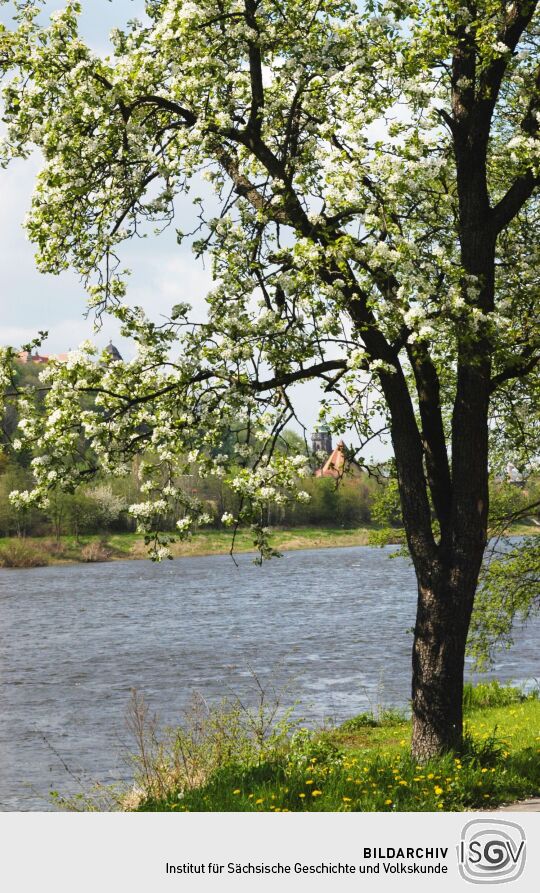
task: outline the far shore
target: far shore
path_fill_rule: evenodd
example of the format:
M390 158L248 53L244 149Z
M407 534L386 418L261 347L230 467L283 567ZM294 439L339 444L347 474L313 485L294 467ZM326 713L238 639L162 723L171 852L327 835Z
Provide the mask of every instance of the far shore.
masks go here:
M58 542L50 537L0 538L0 562L3 553L15 553L15 561L19 557L20 563L12 566L32 566L23 562L36 558L41 564L60 565L106 561L138 560L148 558L148 549L141 534L108 532L83 536L77 541L74 536L61 536ZM298 528L276 529L272 530L272 544L278 551L288 551L302 549L332 548L370 545L372 530L364 527L355 529L335 528ZM174 558L193 557L229 554L233 545L233 533L229 530L209 530L199 530L186 541L171 544L170 548ZM234 539L234 553L257 553L251 529L240 529ZM402 531L396 530L392 539L396 542L402 542Z
M57 541L49 537L18 537L0 538L0 567L29 567L143 559L148 558L148 551L141 534L108 532L82 536L78 540L73 536L63 536ZM380 545L382 531L372 526L355 528L276 528L272 530L271 543L278 551L286 552L295 550ZM172 544L171 549L174 558L193 557L228 554L233 544L233 536L230 530L209 530L199 531L186 541ZM242 529L237 532L234 542L234 553L256 553L252 531L248 529ZM512 527L511 536L526 536L540 533L540 527L520 524ZM405 541L403 529L395 528L385 542L402 545Z

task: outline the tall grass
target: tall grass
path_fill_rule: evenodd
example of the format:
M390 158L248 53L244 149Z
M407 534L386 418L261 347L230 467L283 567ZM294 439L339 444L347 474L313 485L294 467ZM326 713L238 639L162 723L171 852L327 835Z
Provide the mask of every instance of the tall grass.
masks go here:
M240 719L239 749L228 753L222 761L215 758L216 738L207 739L204 729L195 749L197 757L195 764L201 766L201 755L209 745L214 755L198 778L187 781L185 771L170 774L158 791L155 785L143 784L137 808L142 811L422 811L481 809L540 793L540 703L535 695L526 695L514 687L488 683L465 691L470 718L462 752L449 754L421 765L412 759L409 746L410 724L401 713L386 711L377 716L362 714L336 728L314 731L283 726L276 741L270 736L262 747L257 747L253 738L245 733L241 718L234 710L219 721L232 731ZM511 713L506 718L506 730L518 721L514 704L523 714L522 736L513 749L506 734L496 732L496 719L503 710ZM494 718L494 727L488 732L490 710ZM214 730L219 710L210 723Z
M282 709L279 691L265 689L257 676L253 673L259 696L255 707L246 706L240 699L224 700L212 707L199 695L194 695L180 725L170 728L160 729L157 717L151 713L142 695L133 690L127 714L127 723L136 747L132 756L135 784L126 802L162 802L169 799L171 793L192 791L202 787L217 773L231 766L255 766L286 752L295 722L291 719L292 709Z
M236 698L211 707L197 695L178 726L162 729L140 694L133 692L127 721L136 747L130 758L135 781L131 789L102 788L68 799L55 795L55 804L70 810L120 809L126 811L273 811L341 811L454 811L490 808L540 793L540 702L537 693L526 695L517 688L492 682L466 689L467 716L465 740L460 752L450 753L421 765L412 759L409 745L411 724L401 713L389 710L359 715L336 727L312 730L301 727L281 705L281 696L260 686L258 702L251 708Z
M7 568L32 568L44 566L48 565L48 559L43 551L30 544L23 539L15 539L6 545L0 548L0 567Z
M538 792L540 788L540 764L533 751L503 758L499 752L488 753L484 746L479 754L474 747L462 758L451 754L423 765L415 764L408 753L359 755L337 754L329 761L311 756L303 767L297 763L293 749L288 757L249 766L228 765L216 770L206 784L194 789L171 791L166 799L147 798L140 805L140 810L223 811L390 811L457 811L469 809L483 809L507 800L518 799Z
M92 541L81 548L80 557L80 561L87 563L96 563L109 561L112 555L111 549L106 546L105 542L101 541Z
M504 685L497 680L491 680L485 683L476 684L466 683L464 687L463 705L466 713L476 709L502 707L516 703L520 703L530 698L538 698L538 691L533 691L529 696L520 688L510 684Z

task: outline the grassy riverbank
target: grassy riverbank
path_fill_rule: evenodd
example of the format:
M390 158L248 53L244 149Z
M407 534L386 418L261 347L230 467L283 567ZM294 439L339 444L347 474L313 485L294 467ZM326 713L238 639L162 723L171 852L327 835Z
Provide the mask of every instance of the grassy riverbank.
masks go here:
M124 801L124 807L147 811L422 811L487 809L540 793L540 702L536 695L525 696L517 689L492 683L469 689L466 711L466 744L462 754L450 754L420 767L410 758L410 721L392 711L357 716L339 727L315 732L299 730L288 736L278 728L265 746L242 734L242 715L233 712L210 718L205 735L195 744L188 729L176 730L170 741L146 750L138 793ZM236 741L227 736L236 725ZM231 747L231 759L222 756ZM220 729L219 741L212 737ZM179 755L189 753L187 760Z
M10 538L0 538L0 566L32 566L110 560L140 559L148 556L143 537L133 533L116 534L84 536L77 541L73 536L61 537L58 543L49 538L29 537L24 539ZM273 536L273 543L277 549L287 551L296 549L325 548L365 545L369 542L370 530L366 528L345 529L341 528L292 528L276 530ZM172 544L171 551L175 557L198 556L229 553L233 537L230 530L201 530L185 542ZM235 540L235 552L255 552L252 532L248 529L238 530ZM400 540L400 532L396 531L396 540Z
M58 542L49 538L38 537L16 538L0 538L0 567L30 567L50 565L136 559L146 558L148 554L141 535L133 533L112 533L108 534L82 536L78 540L73 536L62 536ZM378 528L373 526L356 528L309 527L274 529L272 542L279 551L288 551L300 549L335 548L367 545L371 542L377 543ZM174 557L199 556L229 553L233 537L230 530L201 530L185 542L173 544L171 548ZM235 552L254 552L253 535L249 529L240 529L237 534L234 547ZM512 528L512 535L519 536L540 534L540 526L520 524ZM392 542L399 543L404 541L403 532L398 529L392 532Z

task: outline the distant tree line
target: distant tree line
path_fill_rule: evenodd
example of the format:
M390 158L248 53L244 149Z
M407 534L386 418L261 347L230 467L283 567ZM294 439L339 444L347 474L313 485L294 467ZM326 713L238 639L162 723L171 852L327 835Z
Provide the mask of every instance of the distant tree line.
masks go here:
M135 520L128 511L128 506L142 497L139 490L138 472L135 465L129 476L118 479L104 479L70 493L55 489L50 490L49 505L43 509L30 508L22 509L11 504L9 498L10 491L30 489L32 485L32 474L30 468L4 455L0 460L0 536L52 536L57 540L63 535L71 535L77 538L85 534L110 531L135 531ZM270 526L319 526L356 527L370 524L385 490L374 480L363 474L343 478L338 484L332 478L311 478L302 483L310 498L309 502L267 506L264 523ZM203 503L205 511L212 518L211 527L222 527L221 518L227 513L237 516L239 497L221 478L213 477L203 479L194 475L182 477L182 486ZM174 531L177 515L162 518L163 529Z
M71 493L51 488L47 509L20 508L10 504L9 495L12 490L30 490L34 484L31 468L32 455L27 451L1 450L16 441L18 420L16 409L9 403L3 419L0 446L0 536L52 536L57 540L63 535L79 536L91 533L135 531L136 522L128 510L128 506L145 498L140 488L139 461L133 463L129 476L115 479L102 478ZM371 524L373 510L377 517L384 512L384 491L375 478L355 468L352 473L338 482L331 478L314 478L303 481L302 487L309 495L310 501L269 505L264 512L264 524L268 526L321 526L354 527ZM183 491L200 500L214 527L222 527L221 518L228 513L236 517L239 510L239 497L221 477L179 476L178 482ZM310 453L305 440L292 430L284 430L275 448L285 454ZM29 362L16 367L16 385L24 386L37 383L41 367ZM219 452L230 456L242 435L235 432L220 445ZM161 519L162 529L174 532L178 514L173 511ZM388 523L401 524L399 510ZM320 463L320 458L311 456L313 471ZM382 510L376 507L382 498ZM81 450L88 448L81 442Z
M58 541L62 535L80 536L98 533L136 531L136 520L128 511L129 505L145 498L140 486L139 468L141 459L134 461L129 475L121 478L99 478L71 493L56 489L50 491L49 505L45 509L15 507L9 500L10 491L31 489L34 484L30 454L26 451L14 452L5 448L16 439L18 420L16 410L9 403L2 421L0 439L0 537L17 536L52 536ZM385 542L385 531L403 527L395 464L391 461L372 474L352 466L339 482L331 478L308 478L301 483L310 501L267 505L262 521L269 527L292 527L311 526L351 528L374 524L381 532L380 542ZM239 510L239 496L222 478L211 476L204 478L194 474L178 476L181 489L200 500L213 528L222 528L222 517L227 514L237 517ZM534 476L519 486L499 479L490 482L490 517L494 528L513 516L521 516L525 506L540 502L540 484ZM296 432L286 429L281 435L276 448L285 454L309 453L307 444ZM17 365L17 384L27 385L37 381L41 367L30 363ZM174 532L178 514L173 505L170 514L161 519L162 530ZM220 446L220 452L231 455L239 436L231 434ZM310 456L313 471L320 463L320 457ZM533 517L539 512L536 505L531 513Z

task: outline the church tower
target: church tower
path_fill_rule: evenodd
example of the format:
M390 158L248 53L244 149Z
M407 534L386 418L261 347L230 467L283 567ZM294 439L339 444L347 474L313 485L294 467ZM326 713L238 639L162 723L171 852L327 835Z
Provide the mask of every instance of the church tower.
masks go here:
M323 424L314 430L311 437L313 453L322 452L329 454L332 452L332 440L330 432L327 425Z
M115 345L114 345L111 340L104 350L108 353L113 361L117 362L123 359L119 351Z

